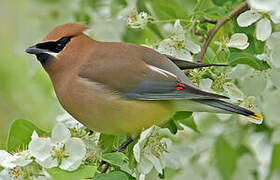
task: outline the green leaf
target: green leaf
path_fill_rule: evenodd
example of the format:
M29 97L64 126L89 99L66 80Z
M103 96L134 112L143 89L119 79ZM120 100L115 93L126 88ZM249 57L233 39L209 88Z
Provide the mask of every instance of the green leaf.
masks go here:
M258 70L266 70L270 68L270 66L264 61L260 60L253 55L245 52L235 52L231 53L228 59L230 65L233 66L239 64L245 64L250 66Z
M111 3L110 8L111 16L114 17L117 15L120 10L124 8L127 4L126 0L113 0Z
M180 120L180 124L181 123L185 125L193 130L197 132L199 132L198 128L194 120L193 116L190 117L185 119Z
M238 157L237 152L222 136L218 137L215 146L215 154L217 162L217 167L219 170L223 178L223 179L227 180L231 178L231 177L235 171Z
M108 153L113 151L117 149L120 145L126 141L127 137L128 136L117 136L105 134L102 133L100 136L99 144L100 144L102 148L104 153L108 152Z
M67 171L57 168L46 169L47 172L51 175L54 180L83 180L88 178L92 178L95 175L97 168L96 166L81 166L75 171Z
M173 19L184 18L188 15L187 14L186 10L182 4L175 0L165 0L163 4L162 0L150 0L151 4L152 7L158 19Z
M73 13L73 14L75 21L81 22L86 24L90 24L91 22L91 18L89 14L84 11L77 11Z
M128 158L126 155L120 152L115 152L113 153L109 153L105 154L102 156L102 160L103 160L113 165L121 167L123 165L127 163L129 159Z
M273 173L273 171L278 170L279 172L280 168L280 160L279 162L280 156L280 144L274 144L273 148L272 157L271 163L270 166L271 173Z
M99 174L97 175L92 179L97 180L132 180L136 178L134 178L128 174L122 171L113 171L115 172L111 172L104 174Z
M139 140L139 136L135 139L134 140L134 141L128 145L125 151L126 154L129 160L128 165L129 168L131 169L135 169L137 165L137 163L135 159L133 149L135 145L138 141Z
M213 3L218 6L222 6L227 2L232 1L234 0L212 0Z
M176 134L178 130L177 127L177 126L173 119L169 120L165 127L169 129L172 134Z
M7 149L9 152L21 150L26 148L31 140L31 138L33 131L36 131L39 136L48 136L49 134L35 126L34 124L26 120L22 119L18 119L13 121L10 127L9 132L7 145Z
M184 111L178 111L180 112L176 112L176 113L173 117L174 122L175 120L175 124L176 124L178 129L180 128L177 126L181 126L178 124L181 123L192 129L197 132L199 132L199 131L196 124L195 124L194 120L192 116L192 112Z
M192 113L193 112L183 111L178 111L178 113L177 111L173 117L174 120L179 121L183 119L185 119L191 117Z
M222 17L227 17L228 15L228 10L227 12L226 8L222 7L214 7L216 8L211 8L204 10L204 12L210 15L216 15Z

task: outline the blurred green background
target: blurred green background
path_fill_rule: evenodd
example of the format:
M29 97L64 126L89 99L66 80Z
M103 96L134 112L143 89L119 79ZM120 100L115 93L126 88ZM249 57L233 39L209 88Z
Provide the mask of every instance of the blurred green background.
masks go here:
M0 0L0 111L0 149L5 148L5 142L8 132L9 125L14 119L21 118L29 120L42 129L49 130L53 127L56 116L63 111L54 93L51 82L39 63L34 56L29 55L24 52L26 48L40 41L51 29L57 25L73 21L80 21L90 24L90 30L86 33L98 40L111 41L122 41L153 46L168 36L168 31L163 30L169 28L173 24L159 26L151 25L142 30L135 30L127 28L124 21L117 16L120 11L131 4L137 4L138 10L147 10L143 0L70 0L12 0ZM232 72L231 77L246 96L256 96L258 109L266 116L262 125L257 125L240 120L236 115L229 118L218 118L213 114L205 113L195 114L194 118L201 133L195 133L188 129L178 134L182 137L181 144L186 144L194 149L194 154L186 159L184 165L185 169L171 173L177 179L183 179L187 176L193 179L211 179L215 180L230 177L234 179L263 179L275 169L280 168L279 158L280 154L280 122L279 118L280 92L279 69L275 68L264 72L254 71L253 75L243 76L243 80L240 79L240 71ZM197 1L193 0L147 0L157 18L163 20L181 18L191 14ZM201 9L215 7L212 2L221 2L217 0L204 0ZM223 36L222 33L228 33L233 28L231 24L221 30L219 36ZM243 70L244 74L254 70L247 65ZM226 57L220 56L216 58L226 63ZM223 13L222 9L216 8L218 13ZM218 55L212 52L212 57ZM237 0L233 2L241 3Z

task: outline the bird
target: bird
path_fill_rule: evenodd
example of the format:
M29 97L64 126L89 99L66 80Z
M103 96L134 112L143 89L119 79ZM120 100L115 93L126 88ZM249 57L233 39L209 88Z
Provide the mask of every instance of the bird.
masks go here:
M26 49L26 53L34 54L51 79L57 98L64 109L76 119L89 128L106 134L119 135L130 135L137 134L153 125L162 126L167 123L177 111L206 112L221 113L233 113L238 114L252 118L258 123L262 122L263 116L242 107L227 102L228 97L199 89L196 85L189 80L182 70L213 66L224 66L219 64L206 64L193 62L180 59L168 55L162 54L150 48L143 46L134 44L119 42L104 42L95 40L83 33L89 27L80 23L72 22L55 27L42 41Z

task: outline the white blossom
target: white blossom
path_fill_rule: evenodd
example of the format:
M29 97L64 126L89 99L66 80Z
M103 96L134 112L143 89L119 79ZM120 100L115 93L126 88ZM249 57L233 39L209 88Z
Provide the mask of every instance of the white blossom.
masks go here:
M262 18L262 15L255 10L253 9L246 11L240 14L237 18L237 22L240 27L247 27L254 23L258 20Z
M247 145L256 158L258 162L258 171L257 169L259 179L265 179L269 172L270 162L271 162L272 150L273 148L269 141L269 139L265 133L252 133L246 138Z
M152 126L152 127L142 132L139 140L135 145L133 149L135 159L138 163L138 167L137 167L139 172L144 175L148 174L153 168L154 167L158 173L162 173L162 170L166 167L172 168L175 169L179 168L181 166L180 157L181 156L179 150L175 148L172 146L172 142L170 139L166 138L162 138L160 134L166 133L170 133L169 130L165 129L160 129L160 128L156 126Z
M192 60L192 56L191 53L196 54L200 52L201 50L200 46L193 42L190 37L186 38L185 35L185 31L181 25L180 22L180 20L176 20L173 27L173 34L171 37L164 40L160 42L157 50L162 53L165 54L166 54L179 58L187 60Z
M243 101L245 96L242 91L238 88L237 87L235 84L228 82L229 83L225 83L223 86L225 94L234 102L236 102L236 100L241 101Z
M268 39L272 32L272 26L270 20L262 15L260 10L252 9L251 9L240 14L237 18L237 22L239 26L244 27L250 26L252 24L256 22L257 22L256 27L256 38L259 40L264 41ZM272 21L276 24L280 22L280 17L277 17L270 13Z
M230 47L239 49L243 50L247 48L249 45L248 38L246 34L242 33L236 33L232 35L230 40L227 44L227 47Z
M3 150L0 150L0 166L4 168L0 173L0 179L6 180L19 179L23 179L23 173L20 168L21 167L26 166L32 162L31 155L29 151L27 150L16 153L12 155L9 153Z
M280 18L280 14L279 10L280 6L280 0L250 0L248 1L250 6L251 7L258 10L259 11L264 12L268 12L270 14L273 21Z
M72 128L79 129L83 127L83 124L82 124L74 118L67 112L65 110L64 114L59 115L56 117L56 121L62 123L68 128Z
M138 13L136 9L134 7L129 13L128 17L127 18L127 24L129 27L137 29L138 28L144 28L147 24L149 20L150 17L149 16L147 13L143 12Z
M267 41L266 46L267 44L268 49L270 50L269 53L269 58L270 56L269 60L272 65L277 68L279 68L280 66L280 57L279 59L280 55L280 32L274 32Z
M57 123L52 132L52 138L46 137L38 137L38 135L34 130L32 137L32 139L29 145L29 149L32 155L36 158L36 162L42 166L46 168L50 168L59 166L62 169L70 171L76 170L80 165L85 156L86 152L86 148L82 140L78 138L72 138L69 130L61 123Z

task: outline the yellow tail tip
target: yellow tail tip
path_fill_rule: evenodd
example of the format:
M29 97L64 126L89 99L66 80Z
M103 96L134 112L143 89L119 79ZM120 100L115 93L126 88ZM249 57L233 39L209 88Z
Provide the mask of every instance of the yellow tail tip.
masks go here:
M254 119L258 121L254 121L255 123L260 124L262 123L264 117L261 115L256 113L253 115L249 115L249 117Z

